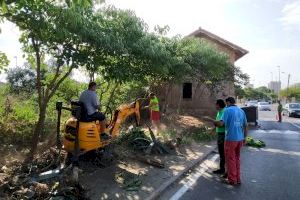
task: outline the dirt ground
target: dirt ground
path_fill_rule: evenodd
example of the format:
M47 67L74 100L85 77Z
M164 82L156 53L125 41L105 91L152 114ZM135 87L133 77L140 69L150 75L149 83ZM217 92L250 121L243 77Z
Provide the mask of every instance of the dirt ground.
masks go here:
M90 168L90 171L85 171L80 174L80 180L84 187L88 189L88 195L92 200L107 199L122 199L135 200L144 199L166 181L180 172L191 162L196 159L207 154L215 148L215 142L209 142L211 143L193 144L189 146L180 148L177 152L169 155L159 156L153 156L157 159L164 163L165 167L161 169L147 164L144 164L134 158L118 161L109 167L103 169L95 168L94 169ZM124 187L125 186L124 182L128 182L136 180L136 179L140 181L139 187L133 189Z
M215 141L210 141L212 142L194 143L187 145L181 145L177 148L171 154L150 156L150 157L158 160L166 166L163 168L159 168L140 162L133 156L125 157L120 159L115 163L109 167L103 169L95 168L91 168L90 171L83 171L80 175L80 180L84 187L88 189L88 195L92 200L107 199L122 199L135 200L144 199L170 178L176 175L193 161L210 152L215 148ZM199 128L206 124L198 118L185 115L173 115L166 117L162 121L160 129L163 131L172 129L177 131L177 135L173 136L176 137L187 131ZM138 187L133 186L131 187L126 187L130 182L134 181L138 182Z
M80 165L79 182L85 190L86 196L92 200L107 199L130 199L128 200L144 199L170 178L176 175L186 167L190 162L203 156L215 148L215 141L198 143L194 142L187 144L182 144L175 147L170 154L160 155L153 155L145 156L145 154L129 151L121 145L113 149L117 155L115 160L110 166L103 168L98 167L89 163L84 163ZM198 118L186 115L171 115L164 116L160 128L160 132L168 132L171 130L176 133L167 137L159 134L157 136L161 141L166 140L175 139L192 130L203 127L204 123ZM0 190L1 188L1 183L12 182L15 176L11 180L7 180L6 168L10 166L9 163L20 163L24 158L22 153L16 152L15 148L10 145L1 153L0 168ZM156 161L165 166L160 168L147 164L136 158L148 158Z

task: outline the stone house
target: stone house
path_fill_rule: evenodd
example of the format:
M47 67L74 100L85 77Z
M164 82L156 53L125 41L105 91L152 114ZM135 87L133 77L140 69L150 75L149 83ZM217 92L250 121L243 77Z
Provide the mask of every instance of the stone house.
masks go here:
M226 82L221 92L216 93L218 94L213 93L203 84L199 88L199 84L188 79L180 84L167 84L156 91L157 94L160 99L160 103L163 111L173 111L171 112L177 111L183 114L185 113L198 116L201 115L212 115L215 111L215 107L214 103L217 98L224 98L230 96L234 96L234 89L233 82ZM188 37L195 37L200 38L215 46L218 51L226 53L229 57L229 60L232 65L240 58L249 52L248 51L218 36L201 28L200 28L187 36Z

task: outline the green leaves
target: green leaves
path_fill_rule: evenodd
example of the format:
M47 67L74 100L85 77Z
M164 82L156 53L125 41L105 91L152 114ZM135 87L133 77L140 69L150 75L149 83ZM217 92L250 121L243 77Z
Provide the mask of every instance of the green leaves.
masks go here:
M271 90L264 86L256 88L246 88L245 87L244 92L238 91L242 94L245 94L240 96L242 97L245 97L247 99L266 100L275 99L276 97L276 96Z
M7 13L8 9L7 11L7 6L4 0L1 0L0 2L2 11L3 13Z
M298 101L300 100L300 87L296 86L291 86L291 87L284 89L280 91L280 96L283 97L287 97L290 101L293 97L294 98Z
M17 24L23 32L23 34L20 40L24 45L24 50L29 54L33 53L34 48L39 48L41 55L50 55L55 58L58 66L68 66L72 68L76 68L82 66L88 70L99 74L106 80L112 80L121 83L135 81L150 81L154 83L162 82L166 81L171 82L179 82L188 77L204 83L210 83L212 86L221 81L228 79L233 79L234 73L234 68L229 64L227 55L218 52L214 47L196 38L183 38L177 37L169 38L165 36L169 29L167 26L163 27L156 26L155 33L149 33L147 24L139 18L131 11L118 9L112 6L102 7L98 11L93 10L93 5L100 2L90 0L86 1L82 0L68 0L55 3L45 0L23 0L13 4L7 2L7 11L4 16L9 20Z
M6 69L6 68L9 64L9 61L5 53L4 53L0 51L0 75L2 71Z
M10 87L10 92L12 93L19 94L24 93L28 94L28 96L32 95L35 89L35 75L33 70L26 66L22 68L19 67L8 70L7 75L7 80Z

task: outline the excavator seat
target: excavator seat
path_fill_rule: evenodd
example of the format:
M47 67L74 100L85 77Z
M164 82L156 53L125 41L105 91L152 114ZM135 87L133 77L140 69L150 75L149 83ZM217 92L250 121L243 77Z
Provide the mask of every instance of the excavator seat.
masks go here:
M92 122L96 121L96 120L88 116L87 111L87 110L84 105L83 102L77 101L71 101L72 113L72 114L75 118L81 122Z

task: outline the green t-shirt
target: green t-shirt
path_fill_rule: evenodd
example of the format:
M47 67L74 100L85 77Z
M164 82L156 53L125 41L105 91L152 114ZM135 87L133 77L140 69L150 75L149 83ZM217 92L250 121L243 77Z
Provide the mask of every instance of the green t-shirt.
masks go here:
M283 109L282 104L279 104L277 110L279 111L277 112L282 112Z
M159 102L157 97L155 95L155 97L150 99L150 104L154 104L151 106L150 105L150 109L153 111L159 111Z
M225 108L224 108L219 111L218 112L216 118L217 121L220 121L222 118ZM216 132L219 133L224 133L225 131L225 127L224 126L222 127L216 127Z

